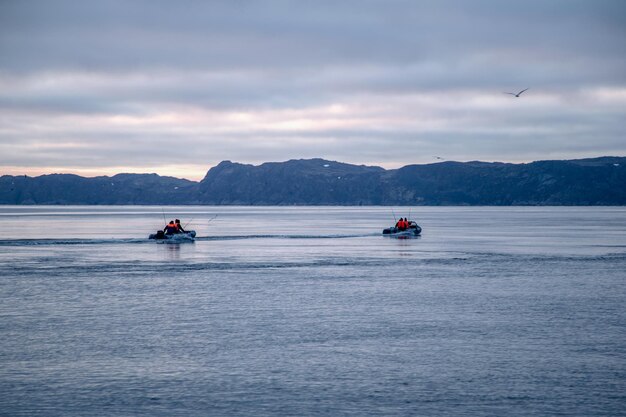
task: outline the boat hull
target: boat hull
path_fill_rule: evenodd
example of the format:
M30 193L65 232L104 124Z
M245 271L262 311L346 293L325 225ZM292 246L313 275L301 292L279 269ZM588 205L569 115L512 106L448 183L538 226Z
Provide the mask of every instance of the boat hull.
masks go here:
M414 238L420 236L422 230L420 226L416 225L404 230L400 230L396 227L385 228L382 232L383 236L399 238Z
M150 239L156 240L158 242L171 243L175 243L194 242L195 240L196 232L192 230L191 231L187 231L183 233L171 234L165 234L161 231L156 232L158 233L148 235Z

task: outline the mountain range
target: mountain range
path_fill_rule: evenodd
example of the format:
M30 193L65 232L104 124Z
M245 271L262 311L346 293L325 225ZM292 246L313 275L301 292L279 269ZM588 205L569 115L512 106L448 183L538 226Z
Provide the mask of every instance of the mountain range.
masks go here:
M202 204L211 205L626 205L626 157L601 157L589 159L567 160L550 160L519 164L493 162L442 162L431 164L411 165L389 170L374 166L354 165L320 159L306 159L266 163L256 166L225 161L210 169L202 180L198 182L153 174L122 174L89 178L68 174L54 174L35 177L5 175L0 177L0 204L60 204L115 205L121 204L170 205Z

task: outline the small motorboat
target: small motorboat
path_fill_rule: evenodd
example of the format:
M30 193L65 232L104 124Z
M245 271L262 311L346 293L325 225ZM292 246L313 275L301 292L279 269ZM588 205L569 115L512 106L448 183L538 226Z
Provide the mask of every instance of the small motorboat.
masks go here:
M409 221L409 227L403 230L401 230L394 226L384 229L382 233L385 236L401 238L409 238L416 237L420 236L422 230L420 226L413 221Z
M172 234L165 234L161 229L154 234L149 234L149 239L151 239L162 242L174 243L193 242L195 241L196 232L192 230L184 232Z

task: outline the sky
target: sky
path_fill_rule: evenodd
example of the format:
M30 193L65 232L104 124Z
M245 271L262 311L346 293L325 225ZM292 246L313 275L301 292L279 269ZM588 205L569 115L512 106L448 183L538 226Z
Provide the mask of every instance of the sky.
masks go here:
M518 0L427 1L413 0L277 1L158 1L0 0L0 174L24 175L68 172L85 176L112 175L123 172L153 173L200 180L209 168L224 160L250 164L316 157L350 163L396 168L410 164L434 163L442 160L518 162L626 155L626 2L621 0ZM503 92L517 92L529 87L519 98Z

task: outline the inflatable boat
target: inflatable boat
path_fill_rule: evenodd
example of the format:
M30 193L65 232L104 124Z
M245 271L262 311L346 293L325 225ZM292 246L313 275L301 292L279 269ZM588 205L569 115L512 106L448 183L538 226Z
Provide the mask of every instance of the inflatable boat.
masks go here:
M196 232L192 230L181 233L171 234L165 234L161 229L154 234L150 234L149 238L157 241L174 243L191 242L195 241Z
M414 221L410 221L408 229L401 230L394 226L384 229L382 233L385 236L401 238L409 238L416 237L420 236L422 230L420 226L415 223Z

